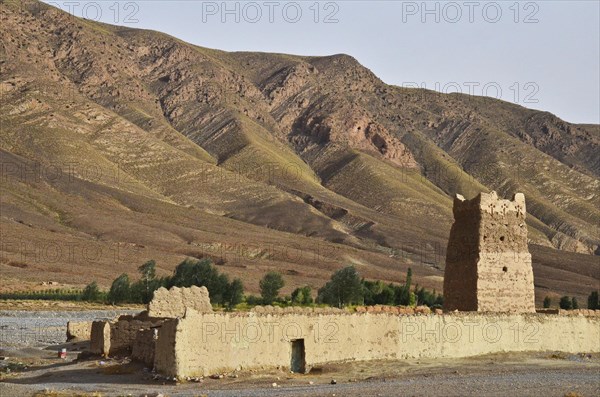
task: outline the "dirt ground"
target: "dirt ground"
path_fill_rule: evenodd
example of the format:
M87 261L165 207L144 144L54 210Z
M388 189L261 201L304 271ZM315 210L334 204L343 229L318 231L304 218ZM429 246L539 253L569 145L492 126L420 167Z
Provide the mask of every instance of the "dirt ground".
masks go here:
M44 396L204 396L418 396L595 396L600 395L600 355L581 354L571 355L557 353L501 354L462 359L450 359L355 362L332 364L317 368L305 375L294 374L281 370L259 371L242 371L223 375L221 379L203 378L180 383L160 377L140 364L117 358L105 360L94 358L76 360L78 352L86 348L87 342L78 342L41 349L25 348L0 351L5 358L1 364L0 395L17 397L37 395ZM65 346L70 350L66 361L57 357L57 350Z

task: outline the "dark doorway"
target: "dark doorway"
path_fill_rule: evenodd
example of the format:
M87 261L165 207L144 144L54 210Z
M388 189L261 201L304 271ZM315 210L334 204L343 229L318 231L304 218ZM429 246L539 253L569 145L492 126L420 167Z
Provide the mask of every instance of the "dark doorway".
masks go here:
M305 350L304 339L298 339L292 341L291 369L292 372L297 373L305 373L306 366L305 363Z

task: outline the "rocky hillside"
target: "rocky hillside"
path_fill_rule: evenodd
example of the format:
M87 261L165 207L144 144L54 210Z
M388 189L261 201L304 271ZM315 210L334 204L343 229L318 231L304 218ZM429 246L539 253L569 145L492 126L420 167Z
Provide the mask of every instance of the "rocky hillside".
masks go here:
M289 276L288 288L305 283L319 287L330 272L343 264L356 264L365 276L399 282L410 265L421 285L441 289L446 244L452 219L451 196L458 192L469 198L480 191L496 190L507 197L520 190L526 194L538 297L555 294L586 295L599 281L600 207L599 125L572 125L552 115L492 99L388 86L349 55L310 57L257 53L230 53L193 46L161 33L119 27L78 19L40 2L0 2L2 43L0 50L2 188L0 273L5 280L34 283L47 278L80 285L94 278L106 283L118 272L133 271L146 259L155 258L166 273L183 257L211 255L230 273L243 276L250 290L266 269L278 269Z

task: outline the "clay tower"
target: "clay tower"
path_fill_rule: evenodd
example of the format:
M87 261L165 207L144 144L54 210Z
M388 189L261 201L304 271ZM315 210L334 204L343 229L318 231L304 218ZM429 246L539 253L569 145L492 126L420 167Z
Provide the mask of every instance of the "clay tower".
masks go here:
M481 194L471 200L467 200L459 194L454 200L453 209L455 222L452 226L448 245L444 281L444 309L451 310L489 312L535 312L534 284L531 258L527 244L527 234L525 198L522 193L517 193L512 200L499 199L495 192Z

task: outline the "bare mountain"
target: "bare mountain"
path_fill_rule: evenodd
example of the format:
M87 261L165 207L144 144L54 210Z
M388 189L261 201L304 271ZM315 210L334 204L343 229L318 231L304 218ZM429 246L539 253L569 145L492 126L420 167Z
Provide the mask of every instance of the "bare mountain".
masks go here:
M598 257L600 241L599 125L572 125L552 115L492 99L388 86L350 56L309 57L258 53L229 53L190 45L162 33L125 28L78 19L39 2L0 2L2 43L0 50L1 117L0 150L2 173L0 228L2 236L0 271L6 289L21 283L52 279L81 285L95 278L105 283L124 270L131 272L146 259L155 258L165 273L185 256L212 256L230 273L243 277L251 291L266 269L278 269L289 276L288 289L306 282L318 288L333 269L348 263L357 265L364 276L399 282L410 265L421 285L440 290L447 238L452 220L451 197L458 192L470 198L480 191L496 190L506 197L519 190L526 194L538 300L553 294L586 295L600 280Z

